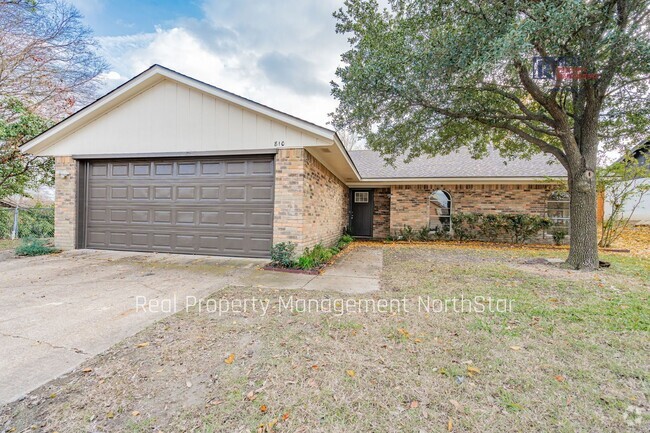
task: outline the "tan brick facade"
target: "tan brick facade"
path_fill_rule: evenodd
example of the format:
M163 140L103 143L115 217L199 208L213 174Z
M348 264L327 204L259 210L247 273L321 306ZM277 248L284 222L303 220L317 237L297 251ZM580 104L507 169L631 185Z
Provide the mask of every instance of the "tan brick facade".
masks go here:
M286 242L302 243L304 174L304 151L300 149L281 149L277 154L275 160L274 212L273 243Z
M297 244L299 252L320 242L327 246L334 244L341 235L348 222L349 198L347 186L305 149L280 149L275 160L275 190L273 243L290 241ZM499 184L483 185L429 185L397 185L374 189L373 236L379 238L398 233L406 224L416 229L429 225L429 197L431 192L440 189L450 192L452 200L452 212L509 213L524 213L544 215L549 193L557 187L547 184L503 185ZM56 157L56 178L55 244L59 248L65 250L75 248L77 232L77 191L78 163L69 156Z
M501 185L497 184L485 185L463 185L400 185L391 187L390 208L390 231L394 234L407 225L417 229L428 225L429 217L429 196L431 192L439 189L447 191L451 195L452 201L452 212L493 213L522 213L544 215L546 211L546 203L549 193L557 187L549 184Z
M390 233L390 199L391 188L378 188L374 190L373 197L374 202L373 211L373 237L378 238L386 238Z
M77 210L77 161L68 156L60 156L55 158L55 244L57 248L64 250L74 249L76 242Z
M310 247L321 241L325 246L334 245L341 236L348 222L348 187L334 175L321 163L305 150L305 174L303 216L303 244Z
M298 252L321 241L326 247L334 244L342 234L348 219L348 189L343 183L309 153L303 149L281 149L276 156L274 224L273 243L284 242L295 242L298 246Z

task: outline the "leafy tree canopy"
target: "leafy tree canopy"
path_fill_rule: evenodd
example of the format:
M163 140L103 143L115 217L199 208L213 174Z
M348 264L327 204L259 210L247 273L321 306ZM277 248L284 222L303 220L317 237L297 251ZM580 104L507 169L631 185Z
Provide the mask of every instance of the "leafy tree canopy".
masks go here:
M21 152L19 146L25 143L49 127L52 122L38 115L31 112L17 99L10 98L4 101L2 108L7 112L11 112L13 121L8 122L0 117L0 199L15 194L25 195L27 190L36 188L40 185L53 185L53 158L38 157Z
M106 64L97 53L97 46L88 27L83 25L80 14L75 7L65 0L0 0L0 198L15 194L28 195L28 189L44 184L51 184L53 180L53 161L49 158L42 158L23 154L18 147L48 128L54 121L59 120L94 98L99 74L106 69Z
M333 83L333 94L341 103L333 118L335 126L353 130L366 138L370 147L386 154L447 153L461 146L468 146L478 156L485 153L490 142L505 155L518 157L542 150L554 154L561 162L567 158L560 135L566 130L579 135L581 117L586 108L598 111L600 144L614 146L623 141L638 142L650 124L649 84L650 70L650 41L648 37L648 3L644 1L542 1L532 0L499 2L476 0L437 1L425 0L392 0L388 10L381 10L376 0L347 0L344 8L335 13L338 32L348 34L352 48L341 57L345 65L338 69L339 83ZM533 59L537 56L563 57L579 67L592 79L537 80L532 79Z

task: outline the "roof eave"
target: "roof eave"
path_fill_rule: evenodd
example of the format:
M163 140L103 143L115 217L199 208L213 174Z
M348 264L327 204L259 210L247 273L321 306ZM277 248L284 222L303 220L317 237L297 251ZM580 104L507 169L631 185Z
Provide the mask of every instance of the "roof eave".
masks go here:
M363 178L358 182L348 182L348 186L361 187L375 185L389 186L394 185L440 184L513 184L536 183L559 183L566 180L566 176L534 176L532 177L446 177L406 178Z

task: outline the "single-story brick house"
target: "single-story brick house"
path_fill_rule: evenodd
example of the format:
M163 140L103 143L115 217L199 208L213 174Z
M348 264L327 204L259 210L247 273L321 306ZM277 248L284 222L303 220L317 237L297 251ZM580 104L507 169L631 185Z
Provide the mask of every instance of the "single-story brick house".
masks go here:
M22 146L25 152L55 157L56 221L55 244L61 249L86 248L257 257L268 257L272 244L285 241L297 242L299 249L319 243L333 244L348 226L359 237L384 237L408 224L416 228L428 225L448 226L449 211L525 212L543 215L555 211L548 178L563 180L567 174L559 164L549 165L547 157L540 155L528 160L504 161L494 153L484 160L473 160L466 151L437 158L419 158L407 164L399 160L394 167L386 166L380 155L367 150L347 152L335 132L209 85L155 64L144 72Z

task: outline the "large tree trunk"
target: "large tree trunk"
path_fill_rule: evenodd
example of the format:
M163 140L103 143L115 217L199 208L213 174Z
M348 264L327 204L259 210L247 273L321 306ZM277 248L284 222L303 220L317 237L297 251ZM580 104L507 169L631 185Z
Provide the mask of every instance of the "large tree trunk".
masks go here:
M593 171L583 169L575 176L570 175L569 183L570 203L570 251L566 262L567 266L573 269L596 270L599 264L597 238L597 206L596 181Z

